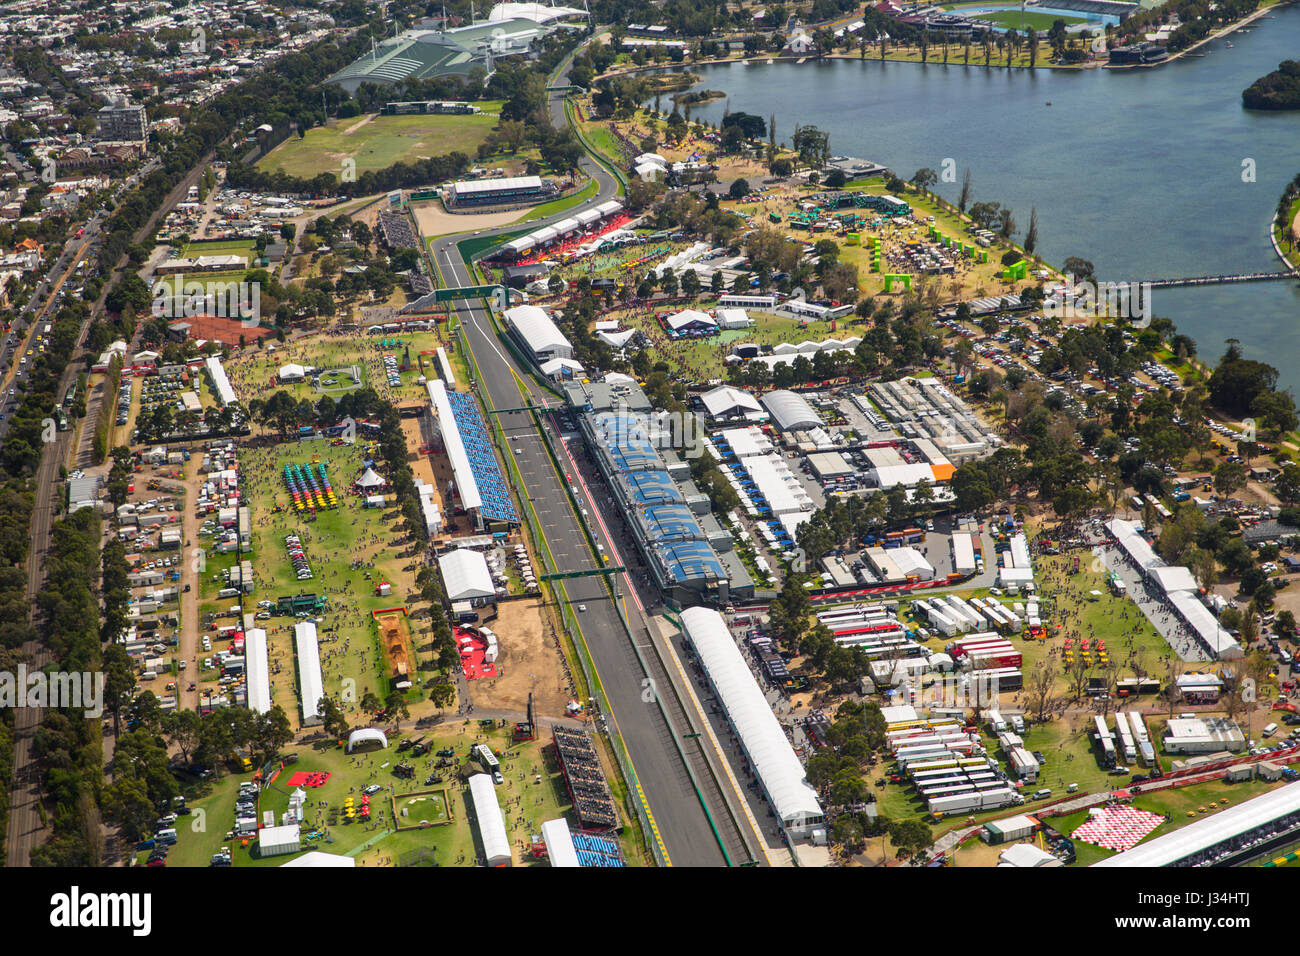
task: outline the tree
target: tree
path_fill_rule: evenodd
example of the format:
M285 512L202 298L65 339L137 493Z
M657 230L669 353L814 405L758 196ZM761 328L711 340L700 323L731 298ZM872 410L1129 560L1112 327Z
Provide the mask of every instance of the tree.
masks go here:
M1038 241L1038 224L1036 210L1036 205L1031 208L1031 216L1028 228L1026 232L1023 244L1024 249L1027 254L1033 254L1036 248Z
M442 681L434 684L430 690L430 700L439 708L448 708L455 702L456 696L455 686L448 682Z
M327 734L336 738L342 738L349 731L349 726L340 706L331 698L325 695L318 703L318 712L322 716L324 729Z
M910 820L895 822L891 827L889 836L900 858L906 859L915 864L924 860L934 841L929 825L921 821Z
M1049 720L1057 704L1053 691L1056 677L1054 665L1045 658L1031 673L1024 687L1029 708L1036 722L1043 723Z
M971 198L972 192L972 175L969 166L964 172L962 186L959 197L958 206L960 212L964 214ZM967 48L967 55L969 58L969 45Z
M931 187L938 182L938 177L936 171L930 168L921 168L916 171L911 180L912 184L923 192L928 193Z
M803 163L817 169L824 167L829 157L829 133L823 131L812 125L796 125L792 140L792 145Z
M734 181L730 187L728 193L730 199L737 200L741 199L751 192L751 187L747 180L741 178Z
M394 690L385 698L385 711L388 718L394 720L394 726L400 727L401 720L410 717L409 709L404 696L400 691Z
M1062 268L1063 272L1073 276L1077 282L1094 278L1095 272L1095 266L1091 261L1075 256L1065 258Z
M1214 479L1214 486L1219 493L1230 497L1237 491L1244 487L1246 482L1246 473L1242 464L1234 462L1224 462L1215 470Z

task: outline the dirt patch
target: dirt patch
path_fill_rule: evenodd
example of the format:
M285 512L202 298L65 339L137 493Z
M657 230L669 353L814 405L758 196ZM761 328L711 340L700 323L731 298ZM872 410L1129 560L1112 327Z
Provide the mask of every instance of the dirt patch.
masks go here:
M570 697L567 678L549 626L544 623L542 604L538 598L504 602L498 605L498 617L487 624L499 637L500 654L496 663L500 675L494 679L469 681L469 694L474 706L484 709L522 711L526 709L530 691L534 694L535 712L540 716L563 716Z
M515 222L527 214L527 209L518 209L502 212L458 215L447 213L439 200L410 205L422 235L429 238L455 233L459 233L501 227Z
M344 131L344 135L350 135L354 134L367 125L372 122L377 114L368 114L359 121Z
M409 682L413 673L410 632L406 620L406 615L399 610L393 610L374 615L379 637L380 645L387 663L389 677L398 682Z

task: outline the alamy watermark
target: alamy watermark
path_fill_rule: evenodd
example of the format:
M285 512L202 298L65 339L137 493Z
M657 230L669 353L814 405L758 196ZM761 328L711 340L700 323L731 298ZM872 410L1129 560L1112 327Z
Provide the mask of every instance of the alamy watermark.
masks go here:
M675 450L685 459L695 459L703 454L706 446L704 422L699 414L687 411L675 412L656 410L647 413L634 411L624 400L619 399L611 411L595 416L594 427L597 435L605 444L617 444L640 440L647 442L657 450Z
M905 676L906 661L899 661L895 669L896 684L902 691L913 695L911 704L923 708L956 709L998 706L1001 691L998 678L981 676L981 672L977 671L964 675L945 675L917 690L912 682L920 679Z
M1135 328L1148 328L1153 318L1152 305L1152 284L1148 282L1096 282L1087 279L1076 281L1072 273L1066 273L1063 290L1044 299L1043 307L1045 316L1058 319L1091 318L1103 317L1128 320Z
M176 319L207 316L238 319L245 328L256 328L261 320L260 283L244 281L202 281L177 275L172 280L160 279L154 283L151 311L154 317Z
M94 719L102 716L104 709L104 672L73 672L30 670L21 662L16 672L0 671L0 708L18 708L22 707L84 710L86 717Z

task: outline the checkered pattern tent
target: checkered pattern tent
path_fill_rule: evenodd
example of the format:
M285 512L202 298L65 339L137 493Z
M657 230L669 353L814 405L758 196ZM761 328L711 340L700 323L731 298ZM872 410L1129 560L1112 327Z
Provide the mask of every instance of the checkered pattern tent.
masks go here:
M1157 814L1129 806L1109 806L1093 810L1090 819L1074 830L1070 837L1076 841L1081 841L1119 852L1129 850L1165 821Z

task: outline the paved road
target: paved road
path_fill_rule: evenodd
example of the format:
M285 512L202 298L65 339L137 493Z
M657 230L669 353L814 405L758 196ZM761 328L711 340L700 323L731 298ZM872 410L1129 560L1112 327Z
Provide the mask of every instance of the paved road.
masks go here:
M634 649L600 576L567 580L557 592L561 599L588 608L577 615L613 714L609 715L628 750L654 820L673 866L710 866L746 862L752 857L729 809L729 802L714 778L714 766L701 738L680 736L699 731L674 691L675 683L660 664L652 641L660 640L646 631L640 608L630 617L639 645ZM562 570L585 570L596 566L583 530L569 502L565 482L578 489L577 496L588 515L598 514L583 482L557 474L530 413L512 412L498 416L507 441L501 455L514 458L524 480L522 507L534 509L556 566ZM497 337L490 316L477 304L461 303L456 312L484 381L475 386L484 389L496 409L514 408L522 405L519 384L523 380L539 402L545 400ZM472 285L476 283L456 248L454 236L435 241L431 250L445 285ZM580 167L598 183L598 195L589 203L595 205L617 196L618 183L609 172L585 156ZM562 94L551 94L550 111L557 126L565 123ZM598 529L597 536L611 556L619 554L616 544ZM543 419L554 446L560 448L559 435L549 415ZM531 224L538 228L572 215L572 210ZM650 687L660 690L667 716L656 705Z

